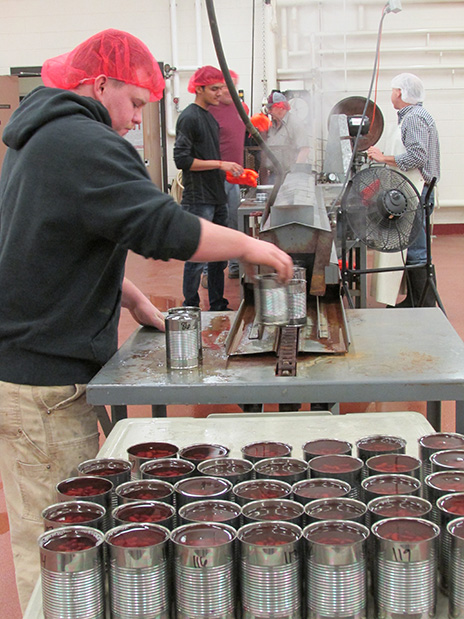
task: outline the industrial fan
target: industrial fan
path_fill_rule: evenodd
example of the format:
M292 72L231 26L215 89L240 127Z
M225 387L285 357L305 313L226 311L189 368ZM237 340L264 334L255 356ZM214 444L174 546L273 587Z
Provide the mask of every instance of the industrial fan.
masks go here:
M342 204L342 212L345 216L348 224L357 238L370 248L382 252L397 252L408 248L418 235L424 222L423 213L423 208L420 197L416 189L409 179L396 170L387 167L374 165L363 169L354 175L347 188Z

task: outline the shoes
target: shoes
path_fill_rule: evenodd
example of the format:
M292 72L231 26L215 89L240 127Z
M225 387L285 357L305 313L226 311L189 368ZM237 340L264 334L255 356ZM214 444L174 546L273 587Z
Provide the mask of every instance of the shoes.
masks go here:
M238 279L239 277L239 271L237 270L232 270L232 272L229 268L228 278L231 279Z
M208 288L208 274L206 273L202 273L201 278L201 286L206 289Z

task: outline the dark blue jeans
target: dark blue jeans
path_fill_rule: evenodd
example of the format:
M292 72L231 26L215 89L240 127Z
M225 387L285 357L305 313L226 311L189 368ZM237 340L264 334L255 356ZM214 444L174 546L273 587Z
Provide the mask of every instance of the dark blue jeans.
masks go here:
M210 307L210 311L221 311L227 308L229 302L224 297L224 271L227 265L226 261L220 262L208 262L208 292ZM184 267L183 280L183 285L184 305L189 306L200 306L200 298L198 292L204 263L186 262ZM228 223L228 213L227 204L218 205L204 204L187 205L183 204L184 210L219 225L227 227Z
M407 251L407 257L406 264L425 264L427 260L426 234L425 223L425 209L422 213L423 219L423 225L416 239L412 242ZM422 205L429 188L425 185L421 194L421 199ZM433 212L435 190L433 190L431 197L431 209Z

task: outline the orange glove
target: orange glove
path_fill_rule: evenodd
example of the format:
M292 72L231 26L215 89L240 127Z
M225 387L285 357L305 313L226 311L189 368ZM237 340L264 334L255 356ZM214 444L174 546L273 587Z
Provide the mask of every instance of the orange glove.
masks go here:
M253 187L257 187L257 181L259 174L254 170L245 168L243 174L239 176L233 176L230 172L226 172L226 179L228 183L234 184L238 184L245 185Z

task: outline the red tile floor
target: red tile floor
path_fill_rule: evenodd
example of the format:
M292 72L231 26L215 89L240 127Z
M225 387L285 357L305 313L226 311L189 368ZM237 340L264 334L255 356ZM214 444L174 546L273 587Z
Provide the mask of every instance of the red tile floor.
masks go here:
M464 236L456 235L440 235L433 239L433 258L436 269L439 292L449 320L462 339L464 337L464 316L461 303L464 299ZM163 311L182 302L181 285L183 263L175 261L165 263L148 260L130 253L127 263L126 275ZM0 617L7 619L19 619L21 616L15 587L11 551L9 543L9 529L4 500L3 487L0 479L0 553L1 559L0 582ZM420 402L396 403L385 403L370 402L345 405L340 409L342 413L366 411L413 410L425 413L425 403ZM201 417L217 410L214 405L206 406L194 405L190 406L168 406L168 416L196 416ZM127 310L123 310L119 328L120 344L124 342L137 326ZM237 309L240 299L240 286L238 280L230 280L226 278L226 295L232 308ZM454 431L454 414L451 403L444 402L443 407L443 430ZM151 412L149 406L131 406L129 410L129 416L150 416ZM207 309L207 290L201 289L200 295L203 309ZM239 412L238 406L221 406L222 412ZM368 299L368 307L380 307L374 300Z

